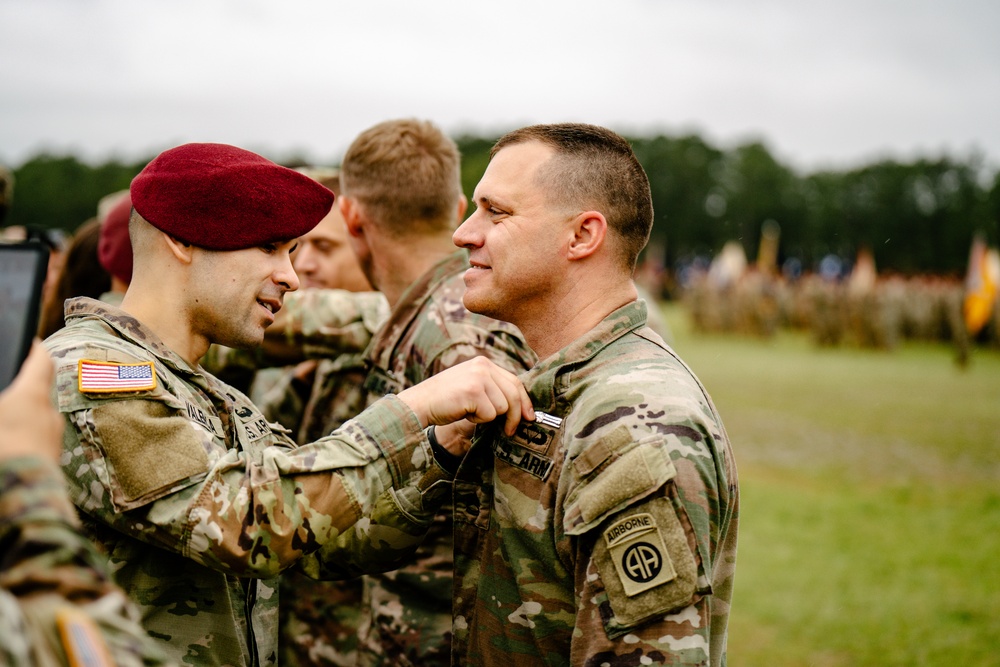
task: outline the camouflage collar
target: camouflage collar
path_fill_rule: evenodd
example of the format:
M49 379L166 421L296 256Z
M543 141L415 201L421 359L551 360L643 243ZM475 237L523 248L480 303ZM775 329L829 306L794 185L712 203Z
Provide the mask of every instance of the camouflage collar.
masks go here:
M113 329L123 338L149 352L177 372L189 375L199 373L165 344L158 336L135 317L115 306L87 297L78 297L67 300L65 306L65 318L68 326L73 322L92 318L100 320Z
M625 335L638 330L646 325L647 317L647 309L644 300L635 300L608 314L598 325L559 351L542 360L530 370L519 377L531 396L535 409L550 410L554 407L558 377L564 369L584 363Z
M427 300L431 298L441 283L469 267L467 250L459 250L442 259L435 264L404 291L399 300L394 306L388 319L371 342L365 354L366 358L376 366L386 368L393 355L393 348L403 338L401 333L409 327L420 312Z

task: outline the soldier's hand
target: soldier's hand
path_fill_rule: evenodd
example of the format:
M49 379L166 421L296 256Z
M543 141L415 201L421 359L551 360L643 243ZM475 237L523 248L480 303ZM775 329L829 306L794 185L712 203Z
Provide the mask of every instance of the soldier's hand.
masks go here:
M464 419L477 424L491 422L501 415L505 415L504 432L512 436L521 419L534 420L534 412L526 391L516 376L483 357L476 357L439 373L424 381L399 393L398 397L412 409L424 426L449 424Z
M471 447L471 440L475 430L475 424L465 419L451 423L435 427L435 437L439 444L447 451L455 456L463 456Z
M54 378L54 364L43 346L36 341L18 374L9 387L0 394L0 461L28 455L40 455L57 463L62 450L62 440L64 420L50 402L50 394Z

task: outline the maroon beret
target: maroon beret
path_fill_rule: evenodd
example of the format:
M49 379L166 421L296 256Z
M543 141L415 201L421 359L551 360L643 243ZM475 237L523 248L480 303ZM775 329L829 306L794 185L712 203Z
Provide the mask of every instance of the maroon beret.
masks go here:
M103 268L112 275L127 283L131 280L133 265L132 250L128 230L131 207L131 199L128 192L124 192L110 209L102 222L98 244L98 259Z
M334 201L334 193L306 175L278 165L254 153L229 145L209 143L190 143L164 151L150 162L132 181L130 190L133 206L142 218L157 228L186 243L213 250L233 250L261 246L298 237L310 230L328 214Z

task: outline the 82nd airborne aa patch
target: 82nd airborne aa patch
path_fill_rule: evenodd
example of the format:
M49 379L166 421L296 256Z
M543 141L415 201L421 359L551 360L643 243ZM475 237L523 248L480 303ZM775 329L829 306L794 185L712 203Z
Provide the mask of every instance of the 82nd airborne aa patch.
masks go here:
M625 592L630 597L673 580L677 576L654 517L648 513L640 513L626 517L609 527L604 534L610 556Z

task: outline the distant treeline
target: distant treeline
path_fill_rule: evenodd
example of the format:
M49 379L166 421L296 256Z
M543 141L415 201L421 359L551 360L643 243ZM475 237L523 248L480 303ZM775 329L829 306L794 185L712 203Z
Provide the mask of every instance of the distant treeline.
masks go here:
M671 270L697 257L712 257L729 240L740 240L750 260L755 259L763 225L772 219L780 228L779 263L794 259L806 270L814 268L825 255L833 254L850 263L862 247L872 251L879 272L961 275L965 272L971 240L978 232L994 245L1000 235L1000 172L990 171L976 155L963 160L945 157L904 162L887 160L844 171L825 171L803 174L778 161L762 143L750 143L726 150L713 146L697 135L632 138L635 151L650 177L656 219L646 257ZM148 160L129 164L115 161L91 166L72 156L38 155L14 170L14 197L3 224L71 231L95 215L97 200L109 193L126 187ZM463 187L469 198L488 161L488 152L496 137L463 136L456 138L463 155ZM302 163L285 160L291 166Z

